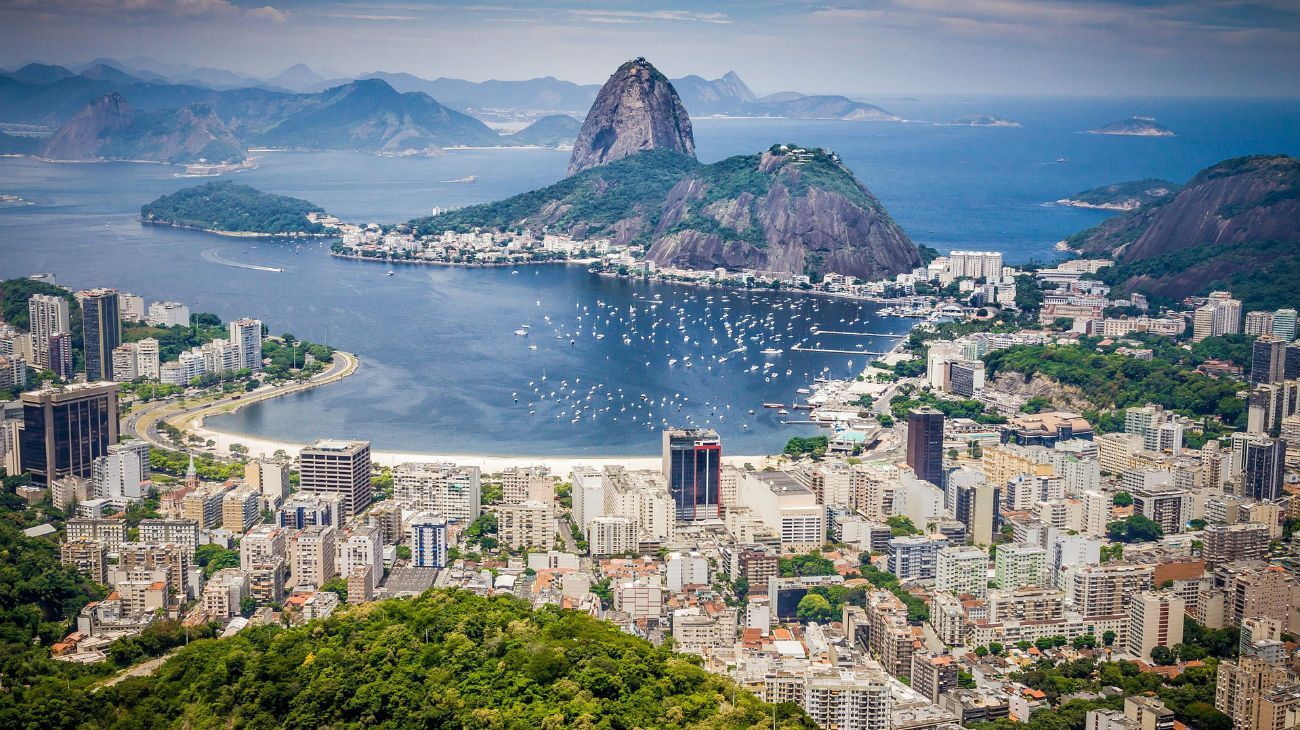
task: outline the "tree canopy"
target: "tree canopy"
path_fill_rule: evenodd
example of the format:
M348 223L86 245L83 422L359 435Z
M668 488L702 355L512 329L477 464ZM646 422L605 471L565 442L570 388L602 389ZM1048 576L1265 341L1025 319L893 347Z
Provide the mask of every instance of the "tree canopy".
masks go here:
M132 728L150 727L345 728L467 727L502 728L770 728L774 709L693 661L579 613L548 606L535 611L517 599L501 596L488 598L457 590L435 590L413 600L391 600L340 609L328 618L300 627L254 626L225 639L193 641L149 676L130 678L91 694L75 689L51 704L20 687L0 697L0 726ZM811 720L796 706L776 707L778 728L814 730Z

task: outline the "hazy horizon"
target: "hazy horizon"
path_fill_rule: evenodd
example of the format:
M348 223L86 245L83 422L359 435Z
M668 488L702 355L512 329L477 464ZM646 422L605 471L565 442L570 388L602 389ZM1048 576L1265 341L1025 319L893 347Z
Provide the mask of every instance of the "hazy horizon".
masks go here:
M1300 68L1300 6L1286 0L1142 0L1134 3L1103 0L870 0L852 3L714 1L674 7L660 3L551 2L526 7L512 2L470 5L405 0L316 3L295 0L67 0L0 0L0 65L12 69L28 61L77 65L103 56L127 64L143 56L165 64L217 68L265 80L300 62L326 77L382 71L432 78L519 80L548 76L581 84L599 84L625 59L644 55L672 78L693 74L713 79L733 70L759 94L786 91L843 94L867 100L884 97L1091 96L1114 97L1300 97L1300 86L1286 69Z

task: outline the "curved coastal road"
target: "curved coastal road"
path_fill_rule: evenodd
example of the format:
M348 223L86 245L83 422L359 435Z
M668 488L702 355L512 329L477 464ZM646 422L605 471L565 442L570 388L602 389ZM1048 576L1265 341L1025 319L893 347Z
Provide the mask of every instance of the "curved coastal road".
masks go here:
M122 433L144 441L157 448L172 450L177 449L158 430L159 422L167 422L186 431L196 419L231 412L249 404L313 388L340 380L354 373L359 365L359 359L351 353L336 350L330 367L307 380L247 393L236 393L214 399L206 398L184 404L170 400L153 401L133 408L122 422Z

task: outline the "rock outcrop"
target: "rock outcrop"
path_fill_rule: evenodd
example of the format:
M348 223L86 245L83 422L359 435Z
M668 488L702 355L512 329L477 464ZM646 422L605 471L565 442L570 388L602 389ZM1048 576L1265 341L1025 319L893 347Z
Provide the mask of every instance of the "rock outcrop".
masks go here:
M1300 291L1294 285L1300 270L1300 161L1286 155L1239 157L1203 169L1176 193L1104 221L1101 225L1070 238L1066 244L1085 255L1104 255L1115 259L1118 265L1102 273L1119 292L1137 291L1174 300L1216 289L1232 290L1252 310L1300 306Z
M921 263L919 251L876 199L831 152L779 144L762 154L735 156L707 166L669 150L649 150L578 173L550 186L497 202L462 209L412 222L422 235L469 228L541 228L579 238L604 236L618 243L646 245L647 257L660 265L689 269L747 269L796 274L838 273L872 280L909 271Z
M49 159L64 160L92 160L99 158L99 150L105 141L129 126L133 117L132 109L120 94L113 92L91 101L66 123L57 129L42 147L41 154Z
M1228 246L1249 241L1279 241L1300 243L1300 160L1288 156L1276 155L1235 158L1216 164L1200 172L1170 198L1142 206L1130 213L1112 218L1070 240L1071 247L1087 254L1111 254L1123 263L1132 263L1185 249L1207 245Z
M652 149L665 149L695 157L695 148L691 123L687 112L669 80L644 58L638 58L621 65L600 90L579 132L568 167L569 175L624 158L640 151Z
M872 195L832 153L781 145L759 155L730 159L722 176L711 166L677 184L667 197L647 257L658 265L689 269L723 268L820 275L832 272L871 280L908 271L922 263L917 248ZM745 189L736 192L735 180L751 180L754 171L762 174Z
M46 141L38 154L48 159L77 161L114 160L150 161L182 164L205 160L209 162L226 162L242 160L246 157L246 150L210 107L204 104L195 104L178 109L144 112L135 111L120 94L112 92L90 102Z

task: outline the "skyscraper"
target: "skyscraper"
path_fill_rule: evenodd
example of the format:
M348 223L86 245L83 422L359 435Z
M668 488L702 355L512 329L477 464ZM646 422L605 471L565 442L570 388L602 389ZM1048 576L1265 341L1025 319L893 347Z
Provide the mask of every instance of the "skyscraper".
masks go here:
M49 353L50 337L60 333L67 333L71 331L68 301L63 296L39 294L35 294L28 300L29 330L32 336L32 344L34 365L44 368L54 370Z
M700 520L720 517L721 446L718 434L711 429L668 429L663 432L663 472L674 500L677 520Z
M1246 440L1243 445L1244 452L1239 495L1253 500L1278 500L1282 495L1282 488L1285 463L1285 442L1279 439L1257 436Z
M99 288L77 293L82 309L84 350L87 382L113 380L112 352L121 342L121 328L118 307L118 298L116 290Z
M1252 345L1251 367L1249 375L1249 381L1252 385L1263 383L1273 383L1283 381L1285 374L1286 342L1269 334L1260 336Z
M49 486L53 481L68 476L93 477L95 459L108 454L110 445L118 443L117 385L112 383L91 383L24 393L20 395L23 406L23 422L19 439L22 470L31 474L33 483L39 486Z
M925 406L910 411L908 415L907 450L907 463L919 478L937 486L943 486L943 443L944 417L942 412L931 407Z
M373 493L371 472L370 441L348 441L320 440L300 451L300 491L304 493L335 494L341 496L343 516L352 516L365 509L371 502Z
M237 348L237 357L236 370L245 368L255 371L262 370L262 322L255 319L243 318L229 323L229 342Z

